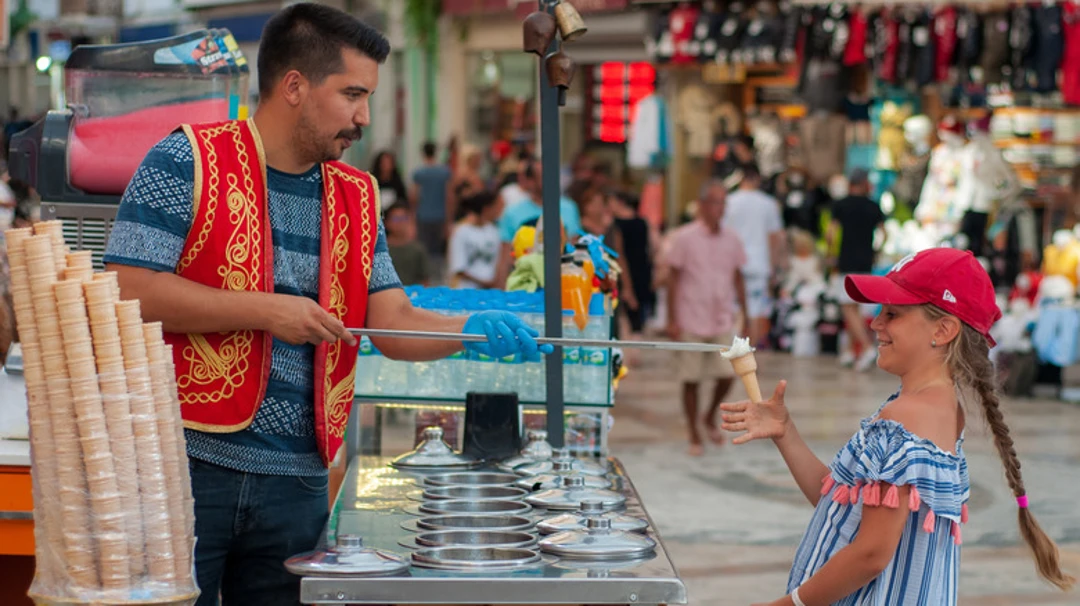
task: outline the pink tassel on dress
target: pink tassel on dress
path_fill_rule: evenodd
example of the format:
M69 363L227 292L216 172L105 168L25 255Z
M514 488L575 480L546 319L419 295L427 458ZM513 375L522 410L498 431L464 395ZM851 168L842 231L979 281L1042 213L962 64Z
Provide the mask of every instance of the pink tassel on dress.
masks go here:
M882 502L883 506L895 509L900 507L899 506L898 487L894 484L892 484L886 493Z
M934 512L931 510L929 510L925 518L923 526L923 530L928 533L933 533L935 528L936 518Z
M961 523L966 524L968 521L968 504L964 503L961 510Z
M913 512L919 511L921 503L921 499L918 491L916 487L912 484L909 497L909 509Z
M864 504L872 506L880 506L881 502L880 483L874 482L867 485L864 494Z
M961 532L961 528L960 524L954 521L952 524L952 534L954 542L957 546L962 544Z
M822 479L823 486L820 494L823 496L828 494L832 489L835 485L835 481L830 473Z
M848 485L840 484L833 495L833 501L840 504L848 504L850 492Z
M850 493L850 504L853 505L857 504L859 499L862 483L861 481L856 481Z

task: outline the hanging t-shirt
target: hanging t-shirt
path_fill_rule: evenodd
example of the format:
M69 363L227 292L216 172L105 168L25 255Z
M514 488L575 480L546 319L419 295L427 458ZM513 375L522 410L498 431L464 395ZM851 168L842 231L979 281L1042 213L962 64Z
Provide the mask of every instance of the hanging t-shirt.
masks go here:
M1062 64L1062 74L1061 89L1065 103L1072 105L1080 104L1080 5L1070 2L1063 5L1063 21L1064 53Z
M1031 60L1035 79L1035 91L1042 93L1054 92L1057 88L1057 73L1062 61L1064 49L1063 16L1063 7L1056 4L1051 6L1042 5L1034 9L1035 33L1033 44Z
M948 80L950 68L953 62L954 54L956 53L958 39L957 35L958 13L954 7L945 7L937 10L933 22L934 40L936 57L935 66L935 81L942 82Z

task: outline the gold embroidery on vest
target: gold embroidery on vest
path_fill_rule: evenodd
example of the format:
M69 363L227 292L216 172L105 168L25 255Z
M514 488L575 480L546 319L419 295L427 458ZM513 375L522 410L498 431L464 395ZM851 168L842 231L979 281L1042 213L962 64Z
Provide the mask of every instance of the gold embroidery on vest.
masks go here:
M248 360L252 349L253 335L252 331L243 331L234 333L224 340L216 351L201 334L188 335L192 344L183 348L182 355L189 367L189 372L177 377L177 384L181 391L181 404L205 404L233 397L236 389L242 386L249 367ZM205 386L220 383L220 389L209 393L186 391L193 386Z
M216 273L222 278L222 288L234 291L257 291L261 288L262 232L259 217L259 198L252 175L249 152L243 140L239 122L230 122L221 126L199 132L207 153L207 169L209 174L206 216L197 240L178 265L177 272L187 267L204 247L213 226L220 194L221 178L217 152L213 139L224 133L231 134L243 177L242 187L236 174L226 174L227 188L226 201L232 233L225 247L225 260ZM176 378L181 391L181 404L204 404L229 399L244 382L249 366L248 359L253 348L254 332L249 330L230 333L216 351L202 335L188 334L191 344L183 348L182 355L188 365L188 372ZM193 385L217 387L210 391L195 393L187 389Z
M331 253L332 267L328 311L339 319L343 319L347 310L344 292L339 279L347 268L349 218L347 214L337 215L335 178L339 178L357 187L360 191L361 247L362 269L366 282L370 283L373 258L371 214L369 207L371 198L368 183L329 164L326 175L327 219L332 245ZM337 367L343 343L339 341L328 347L324 379L324 408L327 419L328 432L335 437L343 437L355 382L356 361L352 364L351 371L336 384L332 384L332 371Z

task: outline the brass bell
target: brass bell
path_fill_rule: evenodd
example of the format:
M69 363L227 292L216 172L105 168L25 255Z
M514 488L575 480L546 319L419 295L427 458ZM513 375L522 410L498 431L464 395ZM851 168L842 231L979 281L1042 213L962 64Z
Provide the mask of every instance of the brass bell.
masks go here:
M523 51L531 52L543 57L556 35L556 19L549 13L542 11L537 11L528 15L523 22Z
M549 82L553 85L558 87L564 90L570 87L576 68L575 63L571 57L561 51L559 51L549 55L546 59L545 66Z
M587 32L587 28L583 19L575 7L567 1L564 0L555 7L554 11L560 33L563 40L569 42L579 37Z

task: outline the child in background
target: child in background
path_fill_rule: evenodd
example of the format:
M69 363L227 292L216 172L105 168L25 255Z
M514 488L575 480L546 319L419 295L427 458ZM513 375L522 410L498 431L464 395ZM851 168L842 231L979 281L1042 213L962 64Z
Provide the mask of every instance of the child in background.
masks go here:
M417 239L417 229L412 212L406 202L398 202L389 207L384 214L384 219L389 253L395 268L403 285L429 285L432 278L431 262L426 249Z
M790 298L796 287L803 284L814 284L824 282L824 276L822 272L820 262L816 252L813 236L804 230L794 229L790 231L793 252L790 262L789 270L785 278L781 291L784 298Z
M900 378L900 387L857 432L826 467L802 440L784 405L785 381L781 381L770 401L722 404L724 429L742 432L734 444L770 437L777 446L802 492L816 509L798 550L788 582L789 595L770 603L774 606L875 605L879 604L952 606L956 604L961 545L961 525L967 521L970 484L963 444L966 415L959 398L971 398L983 409L1017 503L1021 536L1032 549L1040 576L1065 591L1076 581L1060 569L1058 548L1037 524L1031 512L1012 439L1001 410L988 351L994 345L990 329L1001 316L989 276L970 252L938 247L906 257L885 276L853 275L845 279L846 292L856 301L884 306L871 326L878 338L878 367Z
M501 247L500 234L495 222L502 213L503 207L502 198L493 193L484 191L459 201L464 216L451 235L448 248L448 271L450 286L456 288L496 288L498 261Z

